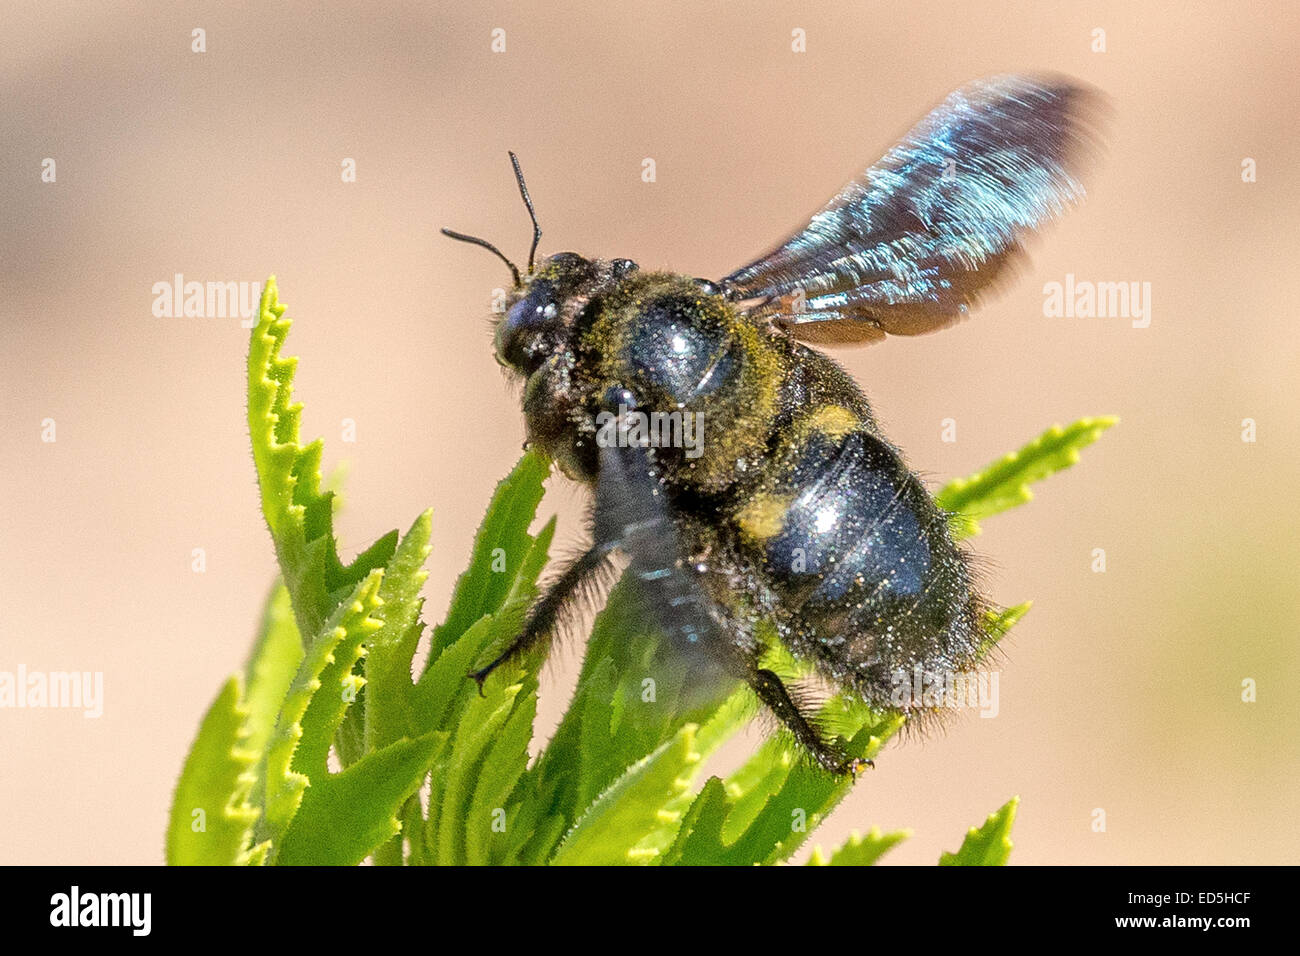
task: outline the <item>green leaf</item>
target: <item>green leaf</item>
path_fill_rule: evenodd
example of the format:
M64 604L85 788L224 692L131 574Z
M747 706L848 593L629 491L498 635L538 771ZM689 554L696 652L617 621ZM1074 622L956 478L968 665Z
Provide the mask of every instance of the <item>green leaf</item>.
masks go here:
M990 516L1030 501L1033 496L1028 486L1076 463L1080 449L1097 440L1103 432L1119 420L1115 417L1083 418L1066 427L1053 426L1036 439L1015 452L1009 454L973 476L952 481L938 492L936 499L940 507L952 513L950 521L955 539L959 539L979 534L979 522Z
M426 510L416 520L400 542L386 570L380 589L381 605L377 613L383 624L370 638L364 662L365 687L358 702L363 706L350 708L344 723L361 724L358 753L348 755L347 764L364 754L379 750L404 738L420 735L414 713L414 686L411 675L412 664L424 627L420 614L423 603L419 592L428 575L422 565L430 552L431 512ZM396 839L390 847L377 849L374 856L375 865L396 865L402 863L402 840ZM417 800L413 812L420 813Z
M381 605L376 614L383 624L370 638L364 668L366 683L365 723L363 745L368 753L404 737L417 734L413 708L414 686L411 674L412 663L423 629L420 613L423 604L419 593L428 575L422 566L430 552L431 511L426 511L418 517L400 543L386 569L380 589Z
M658 854L652 849L629 848L639 834L649 834L663 824L660 814L666 804L686 790L691 779L688 775L701 761L701 755L695 748L696 726L688 724L652 753L631 767L593 803L564 838L551 861L553 865L611 865L654 862Z
M428 663L413 692L412 718L419 731L435 728L449 729L455 726L464 710L477 695L477 685L467 676L488 648L499 648L518 634L528 608L537 594L537 578L545 563L555 527L553 518L543 528L536 537L525 536L526 551L523 560L517 566L499 610L476 619L468 629L440 649L435 645ZM513 672L508 667L491 676L485 686L491 688L510 683ZM532 518L519 515L520 521L525 528ZM535 658L538 665L544 657Z
M376 851L375 865L407 865L418 866L427 864L423 836L424 820L418 796L413 795L406 800L401 813L403 840L391 841ZM380 853L396 848L392 858L388 860L381 859ZM403 841L407 844L407 855L403 859L402 850Z
M279 865L355 865L402 830L396 814L416 791L447 740L444 733L432 733L413 740L404 739L365 756L344 771L312 780L298 811L284 835L275 862Z
M484 649L506 639L515 632L514 621L497 616L484 616L454 643L445 649L423 674L414 691L413 717L418 727L452 729L457 725L465 707L478 695L475 684L468 676Z
M774 863L789 859L814 830L851 790L854 782L846 777L834 777L822 771L784 732L764 742L753 756L726 780L728 806L717 842L701 833L682 846L686 862L704 862L712 858L735 862L751 856L754 862ZM847 754L864 760L875 758L886 741L902 728L905 719L899 714L877 712L850 695L842 694L830 698L820 708L816 719L825 732L842 740ZM778 673L788 683L807 676L808 666L795 660L778 642L771 642L762 664Z
M292 401L292 381L298 359L279 355L291 323L279 301L275 276L270 276L263 289L258 320L252 331L248 361L248 423L264 513L272 537L283 577L290 594L299 630L305 638L316 633L337 606L369 572L386 564L397 543L397 531L389 532L347 566L340 563L333 528L333 493L321 490L320 459L324 445L318 440L302 446L299 431L302 406Z
M468 863L466 847L468 831L480 828L490 832L493 822L490 812L476 818L470 812L470 803L481 766L498 734L513 712L517 697L523 689L523 684L515 684L484 696L474 698L454 734L450 751L438 765L430 801L429 825L433 828L427 835L426 846L433 851L433 858L440 866Z
M712 865L727 862L727 847L722 840L722 829L730 808L724 784L720 778L711 776L686 812L681 822L676 840L664 857L663 865Z
M911 836L911 830L897 831L885 834L874 826L865 836L854 830L843 844L827 859L820 846L814 848L813 854L806 865L813 866L866 866L873 865L888 851Z
M166 858L169 865L231 865L240 861L259 813L243 801L252 779L251 771L257 755L240 748L240 738L248 712L240 706L241 683L238 677L230 677L207 712L183 768L174 794L166 840Z
M683 817L690 807L695 796L694 787L695 781L706 760L753 716L755 706L748 689L743 689L736 692L722 704L696 733L695 748L701 759L696 763L687 766L679 781L679 792L671 796L655 814L656 825L628 851L634 859L660 863L676 837Z
M852 788L852 779L831 776L815 766L781 737L766 740L753 757L724 783L712 777L685 815L675 843L663 859L669 865L724 865L773 864L789 858ZM903 718L897 715L877 715L862 706L835 699L823 711L824 718L838 718L844 726L860 726L846 746L849 753L867 760L875 756L884 742L902 726ZM841 708L841 714L826 713Z
M661 746L689 722L705 727L734 691L730 682L701 692L690 691L690 669L664 655L661 637L639 618L635 602L623 584L614 588L591 633L575 695L559 727L539 760L521 784L530 795L517 828L519 859L536 864L548 860L558 841L597 798L629 768ZM699 751L705 757L743 725L750 714L734 708L726 711L731 720L724 732L716 724L709 735L701 735ZM657 853L656 845L671 842L660 835L637 849ZM666 816L680 815L680 808L663 807Z
M327 774L326 764L331 734L347 703L343 697L345 682L351 683L351 665L359 657L361 642L380 625L371 615L378 604L378 590L383 571L375 570L355 587L352 597L340 604L313 640L290 687L259 770L255 802L263 808L256 835L259 842L273 841L267 858L274 863L278 838L283 836L298 809L303 794L313 775L320 778ZM315 696L325 688L319 704Z
M511 843L518 803L512 796L525 771L536 708L537 672L549 651L544 646L499 667L484 685L482 696L468 674L480 659L515 637L537 592L537 578L545 564L555 527L553 518L536 536L527 535L545 472L527 458L498 490L497 500L507 502L511 522L502 525L490 512L479 535L480 541L513 541L511 547L523 549L521 558L507 560L503 569L491 572L506 580L506 586L493 583L487 606L495 608L439 649L435 636L434 655L413 690L412 721L417 728L448 730L450 743L432 777L428 813L411 858L426 863L479 863L512 861ZM448 619L469 619L453 606ZM484 592L472 590L467 592L478 602ZM501 814L506 814L506 833L500 832Z
M509 800L525 770L536 705L536 671L547 654L545 648L502 667L486 682L482 698L468 674L489 648L499 648L516 635L537 592L537 580L546 562L556 523L551 519L536 536L528 535L548 468L535 455L527 454L498 488L478 535L471 567L458 584L446 624L434 635L429 659L418 681L410 689L406 718L412 734L444 729L451 739L432 778L427 819L414 805L406 810L412 862L504 862L510 858L509 839L494 829L498 810L515 811ZM485 736L485 713L502 732L495 738ZM399 654L394 654L394 670L400 669ZM388 850L383 859L392 860L396 851Z
M383 601L379 595L383 572L377 568L358 586L349 604L340 608L344 613L335 626L335 633L321 642L330 646L324 666L316 672L315 687L300 721L300 731L291 767L313 779L326 775L329 752L337 730L349 706L356 700L365 681L354 673L354 666L367 653L363 643L383 625L374 613Z
M533 540L527 532L543 493L542 483L549 473L549 462L538 452L527 452L509 476L499 483L474 543L470 565L457 582L446 621L434 630L431 660L480 618L501 610L523 563L532 548ZM505 566L504 573L493 568Z
M1013 846L1009 836L1019 802L1019 797L1014 797L990 816L981 827L969 830L959 850L955 853L943 853L939 861L941 866L1001 866L1006 864Z
M985 616L984 625L985 632L994 643L1006 634L1032 607L1032 602L1027 601L1011 607L994 609L987 612Z
M509 862L509 823L512 810L517 811L518 807L508 807L510 799L527 766L528 752L537 706L537 683L535 677L529 677L517 695L513 709L486 754L476 780L467 818L471 823L466 829L465 852L466 862L472 865ZM505 826L505 831L497 827L498 817ZM479 825L481 821L492 821L490 826Z
M248 675L248 687L242 705L247 711L248 716L241 734L242 748L261 756L272 734L284 699L303 658L303 645L296 626L288 592L282 582L277 582L266 602L259 636L243 671Z
M1009 631L1031 608L1032 602L1026 602L1007 608L991 608L985 611L983 622L984 637L974 656L974 663L981 663Z

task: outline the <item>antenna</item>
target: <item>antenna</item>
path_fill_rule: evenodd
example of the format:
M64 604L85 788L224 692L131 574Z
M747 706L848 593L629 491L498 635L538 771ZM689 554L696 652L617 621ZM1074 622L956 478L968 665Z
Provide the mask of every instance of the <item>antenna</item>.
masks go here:
M511 272L516 286L522 284L518 268L494 245L483 239L456 232L446 228L442 228L441 233L453 239L481 246L496 255L507 265Z
M534 233L528 261L528 273L533 271L535 255L542 233L528 189L516 154L512 151L508 151L522 198L528 211L533 225Z
M513 151L508 151L522 199L528 211L533 227L533 239L529 254L527 270L529 275L533 272L536 252L542 233L528 189L517 157ZM440 231L449 238L477 245L486 249L502 260L510 270L516 287L521 285L521 277L519 269L493 244L483 239L444 228Z

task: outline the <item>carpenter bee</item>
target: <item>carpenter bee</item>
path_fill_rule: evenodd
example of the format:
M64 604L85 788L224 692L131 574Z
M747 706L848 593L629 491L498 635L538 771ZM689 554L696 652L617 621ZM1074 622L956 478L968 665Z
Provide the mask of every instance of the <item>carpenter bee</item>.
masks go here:
M489 242L446 229L446 236L485 247L506 262L514 280L494 336L498 363L522 379L527 437L568 476L593 488L592 542L539 597L514 641L471 676L480 683L503 661L552 638L577 595L610 578L616 554L627 562L627 577L671 644L702 651L750 688L826 771L851 775L863 764L822 733L799 696L760 663L765 646L755 622L769 620L783 646L833 686L881 710L892 711L897 674L962 672L979 656L985 602L974 584L971 557L950 537L948 517L878 428L864 393L836 362L801 343L851 343L936 331L958 321L1008 272L1028 234L1081 198L1078 163L1090 141L1091 92L1063 79L1008 76L977 82L955 92L781 245L717 282L642 268L629 259L599 259L564 251L535 262L541 230L516 156L509 154L534 231L525 273Z

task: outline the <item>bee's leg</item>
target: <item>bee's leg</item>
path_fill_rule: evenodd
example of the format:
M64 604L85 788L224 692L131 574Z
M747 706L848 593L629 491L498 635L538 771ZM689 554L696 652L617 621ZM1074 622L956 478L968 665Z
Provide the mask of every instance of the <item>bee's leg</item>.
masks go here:
M481 693L484 681L501 664L550 638L573 599L582 593L597 597L613 582L612 552L620 549L629 556L629 571L647 599L647 605L658 610L675 637L685 632L693 642L703 619L698 594L676 563L679 557L674 529L645 447L600 447L594 510L591 522L594 544L568 567L532 608L522 631L495 659L469 675L478 683ZM636 408L636 401L628 390L614 389L609 399L615 407Z
M747 682L759 698L792 733L798 743L809 752L819 765L832 774L841 775L855 774L864 766L870 766L871 762L852 758L837 745L825 740L810 717L805 714L777 674L770 670L754 666L746 676Z
M500 665L551 638L554 634L565 610L581 595L603 590L613 577L611 558L612 547L598 543L572 562L533 606L519 635L487 665L468 674L477 682L481 693L485 679Z

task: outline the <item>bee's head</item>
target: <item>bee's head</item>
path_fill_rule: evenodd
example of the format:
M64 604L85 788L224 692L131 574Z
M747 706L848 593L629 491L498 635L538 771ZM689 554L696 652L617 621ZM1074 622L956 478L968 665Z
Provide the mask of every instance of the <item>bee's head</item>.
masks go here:
M567 346L575 323L589 303L638 267L630 259L592 260L571 252L561 252L544 259L516 286L507 299L505 314L496 326L495 346L498 363L527 377L542 366L550 356Z
M521 194L533 224L533 239L525 274L495 246L485 240L446 229L441 232L451 238L482 246L502 259L511 271L513 285L507 297L505 313L496 326L495 347L498 363L527 377L542 366L550 356L566 345L575 319L591 299L637 267L631 260L590 260L571 252L556 253L535 264L536 250L542 234L517 157L510 151L510 157Z

